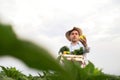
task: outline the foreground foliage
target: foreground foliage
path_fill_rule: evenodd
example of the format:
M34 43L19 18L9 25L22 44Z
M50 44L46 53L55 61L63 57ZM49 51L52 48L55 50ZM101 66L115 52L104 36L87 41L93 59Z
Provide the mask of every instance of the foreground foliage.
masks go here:
M94 67L94 66L91 62L84 68L80 68L80 65L79 64L75 62L75 63L68 62L66 61L68 63L65 63L64 67L66 67L66 68L70 74L68 75L71 75L74 79L75 80L120 80L120 76L111 75L105 74L100 70L99 69ZM43 71L43 72L41 75L39 72L39 76L33 76L29 74L29 76L28 76L17 70L15 69L17 68L12 67L8 68L10 67L5 67L1 66L2 70L0 72L0 80L63 80L60 76L62 75L58 72L52 71Z
M18 38L14 32L11 25L0 24L0 56L4 56L7 55L15 57L21 60L30 67L33 68L37 69L43 72L43 76L42 74L39 74L39 76L33 76L31 75L27 76L14 68L15 67L5 67L1 66L2 70L0 72L0 80L120 80L120 77L118 76L106 74L102 72L103 71L95 67L90 61L89 63L85 68L81 68L79 63L77 62L72 62L65 60L63 65L60 65L58 61L52 57L48 51L42 47L37 45L36 44L29 41L23 40Z

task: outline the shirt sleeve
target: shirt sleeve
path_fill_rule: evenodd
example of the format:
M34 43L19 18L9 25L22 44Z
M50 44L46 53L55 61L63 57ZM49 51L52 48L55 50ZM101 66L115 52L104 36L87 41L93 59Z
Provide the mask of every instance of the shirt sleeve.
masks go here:
M84 53L89 53L90 51L90 47L84 47Z

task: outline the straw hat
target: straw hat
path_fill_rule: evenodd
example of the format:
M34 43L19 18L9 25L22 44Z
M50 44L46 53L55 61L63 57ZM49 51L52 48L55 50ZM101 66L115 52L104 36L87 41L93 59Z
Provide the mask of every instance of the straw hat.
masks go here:
M74 27L72 28L74 29L72 29L68 31L67 31L65 35L68 40L71 41L70 38L70 33L74 30L78 31L79 35L82 35L82 30L80 28Z

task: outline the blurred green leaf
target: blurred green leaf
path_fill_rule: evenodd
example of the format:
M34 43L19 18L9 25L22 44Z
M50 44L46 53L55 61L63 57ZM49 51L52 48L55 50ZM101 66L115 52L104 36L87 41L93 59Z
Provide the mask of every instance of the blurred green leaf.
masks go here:
M0 56L4 55L8 55L13 56L21 60L25 63L30 67L35 68L41 70L49 70L58 71L63 75L65 75L70 76L66 74L68 73L67 72L66 73L62 66L60 65L59 64L50 54L47 50L42 47L37 45L34 43L24 40L18 39L15 34L12 28L12 26L3 24L0 24ZM66 80L66 76L62 76L64 80L64 77Z
M49 53L48 51L41 47L34 44L34 43L27 41L18 39L13 31L11 26L10 25L6 25L0 24L0 55L10 55L18 58L25 62L27 65L34 68L35 67L36 69L57 70L62 70L60 66L53 58Z

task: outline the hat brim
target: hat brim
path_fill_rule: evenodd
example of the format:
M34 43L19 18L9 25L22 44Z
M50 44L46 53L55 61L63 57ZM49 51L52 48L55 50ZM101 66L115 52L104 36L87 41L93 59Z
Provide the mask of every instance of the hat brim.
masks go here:
M71 41L70 38L70 33L74 30L78 31L79 35L82 35L82 30L80 28L74 27L74 28L68 31L67 31L65 35L68 40Z

